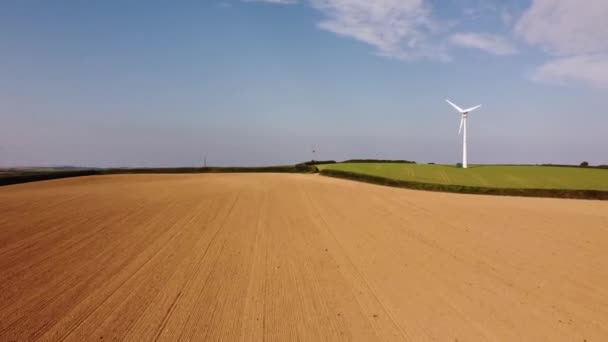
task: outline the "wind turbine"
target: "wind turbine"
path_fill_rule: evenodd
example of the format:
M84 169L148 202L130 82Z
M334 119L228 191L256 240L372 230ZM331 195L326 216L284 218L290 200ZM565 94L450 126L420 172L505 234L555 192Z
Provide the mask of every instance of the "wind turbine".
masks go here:
M466 109L462 109L453 103L446 99L446 103L447 102L459 112L461 113L461 118L459 130L459 135L464 127L463 138L463 156L462 167L467 169L467 136L466 123L468 114L478 108L482 106L480 105Z

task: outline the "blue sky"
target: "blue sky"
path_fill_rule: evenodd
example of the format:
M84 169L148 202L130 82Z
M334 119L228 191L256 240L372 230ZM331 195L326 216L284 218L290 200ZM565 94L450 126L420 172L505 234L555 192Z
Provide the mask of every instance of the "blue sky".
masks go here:
M605 99L608 91L608 26L604 25L608 4L605 0L588 0L583 7L570 0L495 1L467 0L426 1L422 0L179 1L11 1L0 2L0 166L49 165L129 166L184 166L201 164L205 155L212 165L263 165L291 163L311 159L311 145L316 146L318 159L376 158L413 159L421 162L454 163L460 159L461 139L457 134L459 117L442 99L448 98L462 106L484 105L469 120L469 163L478 163L608 163L608 119Z

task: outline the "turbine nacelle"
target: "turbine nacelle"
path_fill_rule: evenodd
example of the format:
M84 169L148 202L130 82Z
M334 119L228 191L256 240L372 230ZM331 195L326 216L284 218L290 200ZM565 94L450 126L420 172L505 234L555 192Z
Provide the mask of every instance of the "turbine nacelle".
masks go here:
M478 105L470 108L464 109L461 108L455 104L450 101L446 99L447 104L448 103L460 113L461 113L461 119L458 133L461 134L462 129L464 124L464 121L467 117L469 113L481 107L481 105Z
M464 115L465 114L467 114L481 107L481 105L478 105L467 109L463 109L446 99L447 104L448 103L459 112Z

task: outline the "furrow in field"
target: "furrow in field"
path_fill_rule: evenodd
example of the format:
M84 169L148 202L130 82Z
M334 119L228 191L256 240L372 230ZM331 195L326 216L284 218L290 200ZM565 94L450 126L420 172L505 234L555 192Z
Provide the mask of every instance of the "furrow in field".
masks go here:
M200 340L453 341L457 340L538 341L608 340L608 206L608 202L594 201L477 196L411 191L310 175L262 174L210 174L202 175L127 175L78 178L0 187L0 340L82 341L87 340ZM445 173L434 177L447 182Z

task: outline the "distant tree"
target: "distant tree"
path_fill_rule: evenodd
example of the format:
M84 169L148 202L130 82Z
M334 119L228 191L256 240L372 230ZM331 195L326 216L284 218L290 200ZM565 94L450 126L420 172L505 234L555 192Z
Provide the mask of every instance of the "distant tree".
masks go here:
M590 164L586 161L583 161L580 165L580 167L588 167L589 165Z

